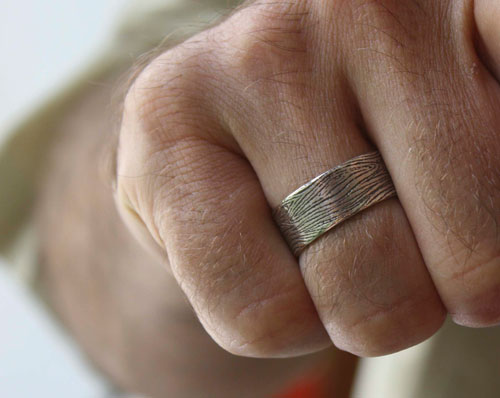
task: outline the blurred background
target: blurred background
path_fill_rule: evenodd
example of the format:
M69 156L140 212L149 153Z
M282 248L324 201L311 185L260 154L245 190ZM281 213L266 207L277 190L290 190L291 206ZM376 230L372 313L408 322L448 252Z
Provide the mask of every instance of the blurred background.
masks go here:
M0 16L0 112L0 146L9 131L48 98L66 85L103 51L117 26L118 22L129 6L130 0L2 0ZM92 371L79 355L75 346L55 324L27 288L18 284L0 258L0 398L29 398L56 397L86 398L103 397L107 386Z
M0 132L4 132L41 101L51 92L63 86L95 57L108 41L120 18L126 11L129 0L74 0L70 1L60 0L2 0L0 18L0 49L2 56L0 64Z

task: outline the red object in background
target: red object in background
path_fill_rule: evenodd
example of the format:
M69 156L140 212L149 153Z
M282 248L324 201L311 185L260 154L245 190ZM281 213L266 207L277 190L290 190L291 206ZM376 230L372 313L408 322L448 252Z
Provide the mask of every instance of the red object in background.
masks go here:
M332 357L316 365L314 369L295 380L286 388L280 393L273 396L272 398L349 398L355 374L358 358L348 353L340 351L332 351Z
M313 375L299 380L294 384L283 392L275 396L274 398L325 398L326 396L325 379L317 375Z

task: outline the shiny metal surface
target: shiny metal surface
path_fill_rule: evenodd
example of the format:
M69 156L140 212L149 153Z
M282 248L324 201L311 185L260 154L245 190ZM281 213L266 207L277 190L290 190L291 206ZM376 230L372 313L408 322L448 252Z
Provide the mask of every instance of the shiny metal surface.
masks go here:
M379 153L371 152L354 158L318 176L286 197L274 212L273 216L293 253L298 257L304 248L323 234L350 217L367 208L385 199L395 196L396 192L390 176Z

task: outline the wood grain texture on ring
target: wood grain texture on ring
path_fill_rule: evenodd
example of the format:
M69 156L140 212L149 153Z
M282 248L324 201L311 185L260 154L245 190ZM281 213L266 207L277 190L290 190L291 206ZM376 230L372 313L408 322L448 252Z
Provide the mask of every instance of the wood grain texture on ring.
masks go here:
M326 232L345 220L363 210L381 201L397 195L390 176L379 152L372 152L354 158L318 176L286 197L274 212L273 216L294 255L298 257L305 247Z

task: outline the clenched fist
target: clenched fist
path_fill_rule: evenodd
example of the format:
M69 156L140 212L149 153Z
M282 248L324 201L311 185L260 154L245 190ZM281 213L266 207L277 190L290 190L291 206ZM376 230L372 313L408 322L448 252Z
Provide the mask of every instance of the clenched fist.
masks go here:
M259 0L247 2L224 21L160 55L137 77L126 97L118 151L116 200L122 216L139 240L162 256L208 332L224 349L239 355L265 357L293 356L316 351L331 344L356 354L370 356L394 352L423 341L439 329L447 313L458 323L476 328L500 323L500 1L490 0ZM322 173L354 157L379 150L397 191L397 198L387 199L361 212L327 232L295 258L273 220L272 212L288 194Z

